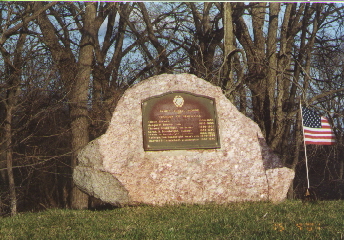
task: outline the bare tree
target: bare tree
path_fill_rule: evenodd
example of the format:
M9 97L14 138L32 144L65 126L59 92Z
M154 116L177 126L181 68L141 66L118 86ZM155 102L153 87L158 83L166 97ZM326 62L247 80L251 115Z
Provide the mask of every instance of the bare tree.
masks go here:
M97 137L105 131L111 119L112 113L117 102L128 85L120 75L120 69L123 57L132 49L134 48L135 44L131 44L126 48L124 48L128 18L131 12L131 3L101 3L99 12L96 23L99 29L103 23L104 27L101 34L99 31L99 37L95 39L95 50L92 72L93 79L92 98L92 109L91 113L92 125L92 131L91 133L93 138Z
M36 11L33 10L33 4L21 4L12 6L8 3L1 3L1 26L0 51L3 58L4 67L3 78L4 85L1 88L6 89L6 93L2 101L5 106L5 116L3 124L4 133L0 143L5 147L0 148L5 150L7 172L10 194L10 201L11 215L15 215L17 212L17 201L13 171L13 155L12 132L12 124L13 114L17 105L18 98L20 91L21 75L24 62L23 49L27 36L28 24L42 12L54 4L50 3L46 6ZM6 19L2 18L4 10L7 10ZM11 44L6 45L10 40L13 44L13 49L10 49Z
M234 28L233 33L245 52L247 60L247 66L244 83L249 90L246 94L251 95L253 119L258 123L264 133L269 144L273 149L284 155L284 146L290 144L292 119L296 119L296 114L301 93L308 91L311 62L315 39L324 22L329 15L339 19L339 15L334 14L334 9L339 12L343 7L337 8L333 5L302 3L303 4L291 3L282 4L278 3L251 3L247 5L243 3L231 3L233 24ZM249 30L249 24L253 27L253 31Z
M45 11L39 17L37 21L43 35L43 41L49 49L58 68L69 100L72 137L72 156L71 167L74 168L77 164L77 155L80 149L88 143L89 137L88 126L89 126L87 105L88 99L88 90L90 83L90 76L93 57L94 43L98 31L99 25L92 24L96 21L96 15L97 3L73 3L66 5L57 5L57 8L51 8L50 13L55 19L54 23ZM64 18L69 14L75 19L75 26L80 30L81 40L77 43L78 59L74 56L73 39L70 38L71 30ZM88 208L88 196L82 192L74 185L71 195L72 195L71 208ZM46 4L40 3L36 5L37 9L43 8ZM62 29L57 29L58 25Z

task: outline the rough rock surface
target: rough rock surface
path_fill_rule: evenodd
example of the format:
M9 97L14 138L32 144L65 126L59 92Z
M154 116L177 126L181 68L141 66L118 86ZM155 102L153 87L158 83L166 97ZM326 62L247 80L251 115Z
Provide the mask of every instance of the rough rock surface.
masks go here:
M106 202L128 203L137 202L151 204L180 203L200 203L211 202L222 203L234 201L264 201L269 200L275 202L285 199L289 187L294 175L294 171L282 167L278 157L269 149L257 124L239 112L234 106L222 93L221 89L193 75L187 74L164 74L147 79L127 90L119 101L114 113L109 127L106 133L86 146L79 155L79 165L74 172L74 181L84 191L101 199ZM217 149L176 150L164 151L144 151L143 147L142 124L141 101L149 97L177 90L186 91L215 98L221 147ZM95 177L90 177L92 172L96 175L100 173L111 173L113 177L113 182Z
M118 206L118 205L127 204L129 201L128 191L124 187L112 174L95 169L90 168L86 167L77 166L74 170L73 175L74 181L80 189L88 193L96 198L100 199L105 202Z

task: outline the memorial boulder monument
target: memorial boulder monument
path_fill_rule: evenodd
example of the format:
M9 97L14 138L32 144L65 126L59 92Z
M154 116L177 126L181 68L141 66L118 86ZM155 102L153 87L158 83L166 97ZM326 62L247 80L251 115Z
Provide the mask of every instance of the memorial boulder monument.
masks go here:
M257 124L238 111L234 106L222 93L221 89L193 75L187 74L164 74L147 79L137 84L127 90L118 103L108 129L105 134L89 143L78 155L79 165L74 169L73 178L78 187L87 193L108 203L119 205L137 203L155 204L159 205L169 203L204 203L209 202L224 203L236 201L267 201L278 202L284 200L294 175L294 170L283 167L278 157L269 149Z

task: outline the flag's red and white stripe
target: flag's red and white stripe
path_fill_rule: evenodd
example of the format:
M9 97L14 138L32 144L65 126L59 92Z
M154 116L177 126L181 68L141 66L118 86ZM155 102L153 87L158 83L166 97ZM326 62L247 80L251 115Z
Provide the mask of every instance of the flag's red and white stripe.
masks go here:
M328 121L325 117L321 117L321 128L312 128L304 126L304 134L305 142L306 144L327 145L331 145L335 144L335 135Z

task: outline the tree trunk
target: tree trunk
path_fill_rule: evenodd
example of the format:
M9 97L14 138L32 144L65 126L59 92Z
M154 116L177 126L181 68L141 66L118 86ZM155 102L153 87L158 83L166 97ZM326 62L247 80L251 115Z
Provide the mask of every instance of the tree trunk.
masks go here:
M227 85L233 85L233 77L232 62L233 62L232 58L229 58L229 54L235 49L234 42L233 26L232 15L232 7L230 2L225 2L223 6L224 6L224 62L227 62L224 66L223 73L224 80L220 83L221 82L217 83L222 85L222 89L226 89L230 86ZM234 100L232 96L231 96L230 100L232 101Z
M24 33L20 33L17 41L15 44L15 52L12 56L5 48L1 48L0 52L1 52L4 61L5 69L5 78L8 84L6 94L6 98L4 102L6 111L5 115L4 128L4 145L5 151L7 172L9 189L10 197L10 208L12 217L17 213L17 200L16 193L14 176L13 171L13 161L12 126L12 122L13 114L17 104L20 91L21 75L21 71L23 64L23 59L21 54L23 50L24 44L26 40L27 35Z
M15 188L15 184L13 172L13 160L12 139L12 115L13 105L10 100L12 100L12 96L9 96L7 107L5 122L5 134L4 139L5 137L6 158L7 173L8 179L10 198L10 204L11 216L15 215L17 212L17 201Z
M79 49L78 61L76 62L68 41L60 41L60 36L56 34L57 30L44 12L38 19L38 23L43 34L43 38L44 42L48 47L51 52L54 61L57 63L65 91L68 93L71 123L72 141L72 153L71 166L72 170L78 165L77 156L79 152L89 141L88 102L88 93L90 82L91 67L93 59L94 41L99 25L96 20L96 2L86 2L85 7L81 14L82 18L81 39ZM75 209L83 209L88 207L88 196L82 192L72 183L72 189L71 193L70 206ZM37 3L35 7L42 8L42 3ZM63 17L60 15L55 15L59 20Z
M17 199L16 194L14 177L13 170L13 159L12 128L12 124L13 112L16 106L18 98L19 93L20 77L20 70L14 68L8 64L6 64L7 71L8 75L7 76L9 80L8 82L10 87L8 88L6 96L5 107L6 111L4 125L4 145L5 151L8 182L9 187L10 199L10 208L12 217L17 213ZM21 49L25 40L25 36L22 35L19 39L17 43L17 50L20 52ZM21 56L14 56L14 65L21 66Z
M87 103L88 103L88 92L90 81L91 68L93 59L94 41L96 35L95 28L91 25L95 21L96 13L96 3L89 2L85 4L85 14L83 17L84 23L82 31L82 36L80 44L80 49L77 74L71 88L71 99L70 110L72 138L72 166L73 170L77 165L77 156L81 148L83 148L89 141L89 127ZM81 191L73 184L71 203L71 207L75 209L84 209L88 207L88 195L87 195Z

